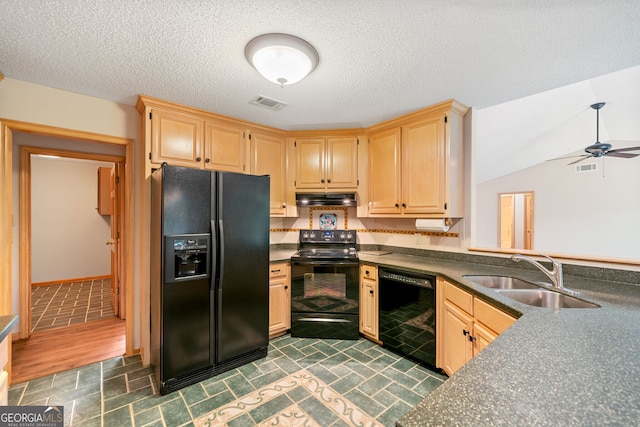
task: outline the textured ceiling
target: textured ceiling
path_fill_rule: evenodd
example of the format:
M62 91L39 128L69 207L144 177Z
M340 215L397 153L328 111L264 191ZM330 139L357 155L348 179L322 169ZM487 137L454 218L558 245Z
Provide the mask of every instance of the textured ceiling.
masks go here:
M321 1L249 0L47 0L0 0L3 19L0 28L0 70L8 77L133 105L140 93L284 129L364 127L452 97L469 106L483 108L605 74L640 64L640 0L429 0L325 0ZM271 32L286 32L303 38L315 46L321 56L318 68L302 82L282 88L263 79L244 59L244 46L255 36ZM250 105L249 101L259 94L286 102L289 106L277 112Z

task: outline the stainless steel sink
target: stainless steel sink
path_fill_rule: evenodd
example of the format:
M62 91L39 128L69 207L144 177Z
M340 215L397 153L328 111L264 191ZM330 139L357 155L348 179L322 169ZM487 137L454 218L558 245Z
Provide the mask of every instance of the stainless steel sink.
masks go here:
M563 309L568 308L597 308L600 306L571 296L548 290L542 289L499 289L496 291L507 297L527 305L539 307Z
M516 278L507 276L479 275L463 275L462 277L477 284L488 288L499 289L541 289L538 285Z

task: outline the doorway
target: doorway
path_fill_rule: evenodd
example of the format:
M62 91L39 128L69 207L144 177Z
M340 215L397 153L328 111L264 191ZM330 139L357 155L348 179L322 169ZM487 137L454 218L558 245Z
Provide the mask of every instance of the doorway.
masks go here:
M498 194L499 202L499 234L498 241L500 249L516 249L533 250L533 219L534 211L533 192L508 193L502 193Z
M30 184L31 201L20 201L30 213L31 228L31 331L36 332L110 318L117 316L124 320L124 312L118 311L123 294L119 293L120 250L119 208L121 204L120 165L124 160L121 156L110 161L96 160L83 153L69 152L59 155L42 154L43 150L22 145L19 150L28 150L31 156L22 162ZM35 141L30 135L24 142L29 143Z
M121 248L122 265L131 266L122 270L123 294L125 319L126 355L134 355L133 276L134 213L133 206L133 177L134 141L131 139L11 120L1 120L0 125L0 198L0 215L2 219L0 229L0 257L3 264L9 266L14 265L12 260L16 260L18 265L11 269L4 269L0 274L0 294L4 296L2 303L2 313L15 312L15 301L18 300L19 328L19 338L28 338L30 329L30 319L22 313L29 313L30 273L31 268L28 254L29 220L19 221L18 233L12 231L17 216L25 218L22 210L18 216L12 210L18 198L12 199L12 181L21 180L25 176L17 166L18 151L13 142L14 133L22 133L83 142L87 155L99 147L109 146L124 147L123 176L122 186L123 191ZM19 192L21 197L29 197L29 191L25 185L21 185ZM19 298L11 297L15 290L19 290ZM19 234L19 239L6 238L12 235ZM11 300L14 300L14 309L12 310ZM15 277L19 283L15 284Z

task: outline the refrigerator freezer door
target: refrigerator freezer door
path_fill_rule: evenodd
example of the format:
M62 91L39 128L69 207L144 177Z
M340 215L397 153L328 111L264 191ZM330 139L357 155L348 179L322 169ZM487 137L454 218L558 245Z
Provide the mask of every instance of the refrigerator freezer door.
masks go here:
M269 254L269 177L229 173L212 174L212 188L217 188L217 194L212 199L213 226L217 227L216 234L219 246L218 261L216 319L215 330L217 335L216 364L230 359L268 346L268 301L269 297L268 276Z

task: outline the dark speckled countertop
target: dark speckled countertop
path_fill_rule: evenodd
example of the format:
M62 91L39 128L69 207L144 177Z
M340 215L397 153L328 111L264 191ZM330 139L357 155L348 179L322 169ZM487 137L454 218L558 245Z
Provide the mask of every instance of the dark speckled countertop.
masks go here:
M565 274L565 287L579 291L581 298L602 305L595 309L565 309L557 310L533 307L519 303L463 278L464 274L489 274L513 276L534 281L548 281L542 273L533 269L512 268L473 262L393 254L377 256L360 252L360 261L378 265L439 275L459 285L474 294L521 317L490 345L397 422L397 427L515 425L541 426L576 425L637 425L640 419L640 287L635 283L623 283L616 273L603 274L597 279ZM638 274L633 272L619 276L637 278Z
M0 342L5 339L5 338L9 333L17 320L18 316L16 315L2 315L0 318Z

